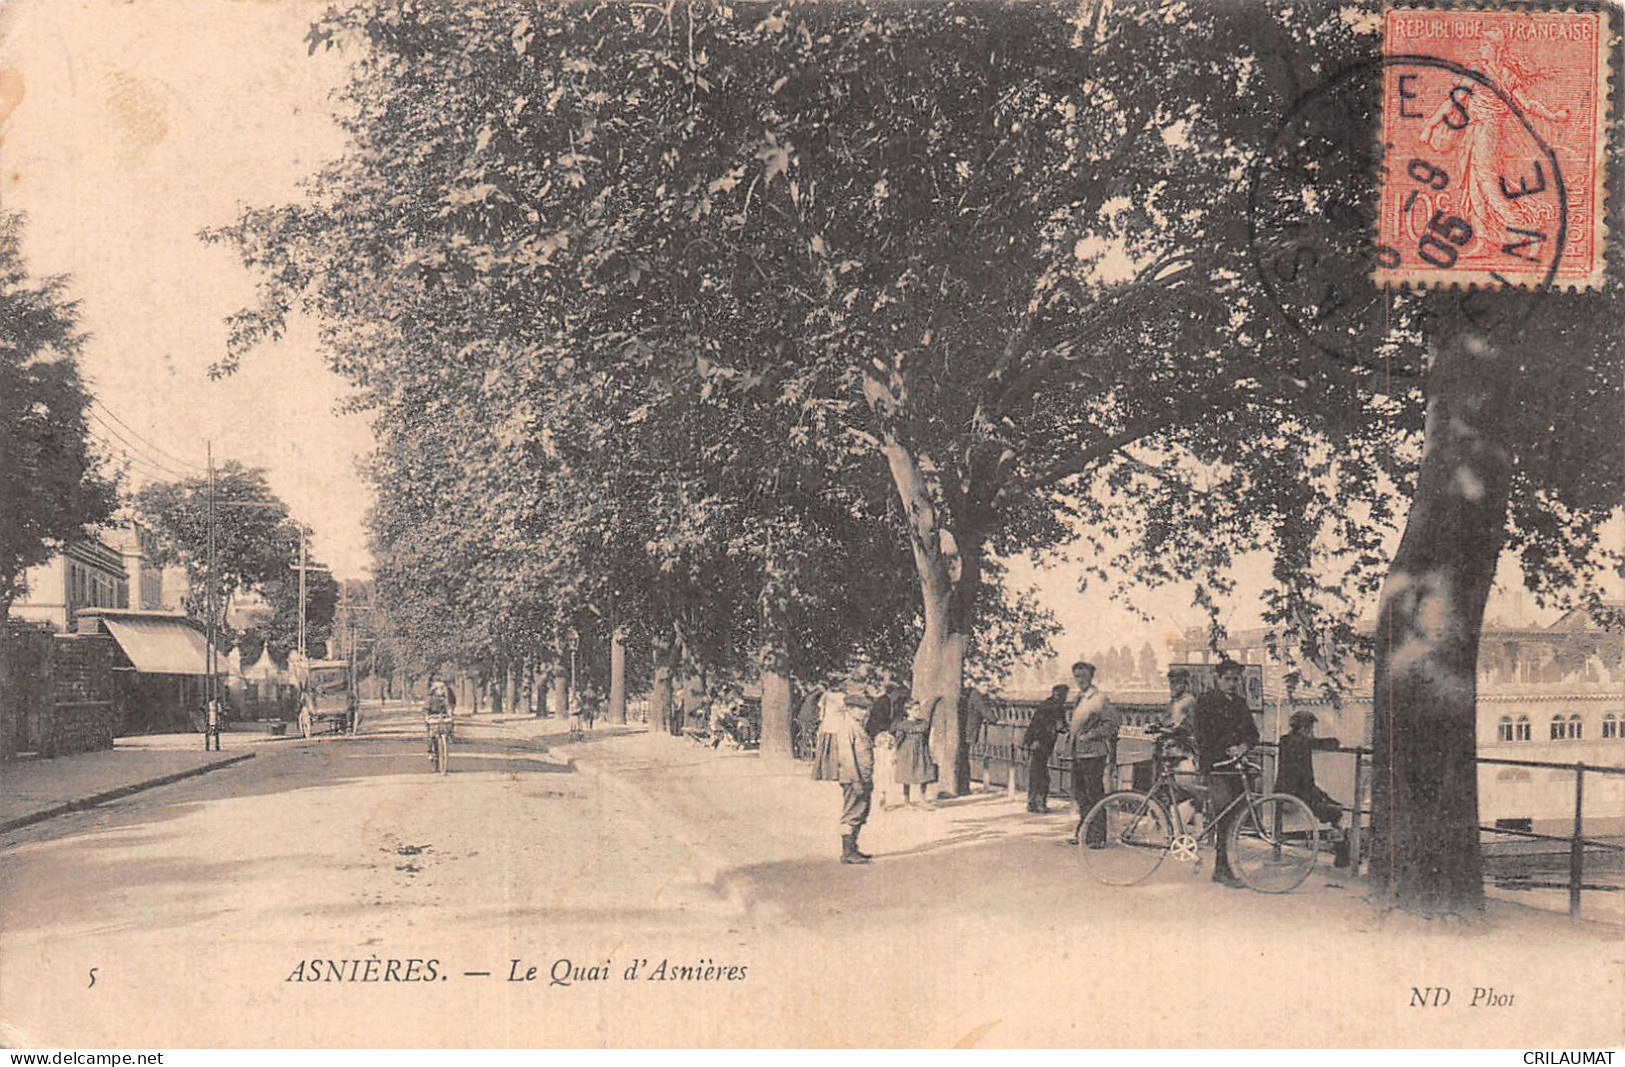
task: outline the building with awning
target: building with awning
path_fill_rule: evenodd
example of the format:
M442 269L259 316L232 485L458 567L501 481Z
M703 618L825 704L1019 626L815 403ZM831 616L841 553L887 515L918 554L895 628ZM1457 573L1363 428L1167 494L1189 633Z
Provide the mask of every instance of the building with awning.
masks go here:
M79 634L111 636L117 648L114 657L114 699L120 734L202 729L207 673L207 640L201 623L175 612L95 608L81 610L78 617ZM223 679L225 674L223 660L216 669Z

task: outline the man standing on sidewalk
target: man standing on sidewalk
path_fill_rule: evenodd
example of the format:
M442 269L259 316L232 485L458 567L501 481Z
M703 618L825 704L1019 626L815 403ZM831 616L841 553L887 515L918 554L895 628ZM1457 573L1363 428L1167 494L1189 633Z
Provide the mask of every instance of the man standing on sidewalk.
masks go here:
M1113 754L1121 722L1120 714L1113 709L1104 693L1093 685L1095 666L1085 661L1073 665L1073 675L1080 694L1070 716L1073 793L1078 807L1078 823L1068 843L1078 844L1087 812L1104 796L1104 779L1108 760Z
M1242 693L1243 667L1235 661L1225 660L1216 669L1217 689L1202 693L1194 707L1195 735L1199 769L1207 777L1209 814L1222 813L1243 790L1242 773L1227 761L1239 758L1259 742L1259 733L1251 711ZM1238 813L1232 812L1216 827L1217 853L1213 881L1232 886L1241 886L1230 865L1226 841L1229 825Z
M1050 787L1049 764L1066 711L1066 703L1069 687L1062 683L1053 687L1050 697L1038 706L1023 736L1022 743L1029 751L1027 812L1041 814L1046 812Z
M870 856L857 849L858 836L869 815L873 782L873 742L863 725L869 703L861 692L848 692L843 701L825 713L814 770L815 780L840 782L842 791L843 806L840 821L843 829L841 863L846 864L861 864L870 862Z

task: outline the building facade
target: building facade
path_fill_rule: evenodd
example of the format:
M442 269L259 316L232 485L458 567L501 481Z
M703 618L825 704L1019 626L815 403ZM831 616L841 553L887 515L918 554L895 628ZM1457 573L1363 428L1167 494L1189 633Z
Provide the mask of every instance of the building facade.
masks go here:
M45 563L30 569L24 577L24 591L13 603L10 614L19 619L43 623L60 633L71 633L76 630L79 611L89 608L124 608L129 605L130 581L122 552L99 538L87 538L71 543Z
M121 554L128 581L128 600L126 604L100 606L123 607L135 610L155 611L165 609L162 570L155 562L156 548L153 535L139 524L132 521L124 524L104 536L103 540Z

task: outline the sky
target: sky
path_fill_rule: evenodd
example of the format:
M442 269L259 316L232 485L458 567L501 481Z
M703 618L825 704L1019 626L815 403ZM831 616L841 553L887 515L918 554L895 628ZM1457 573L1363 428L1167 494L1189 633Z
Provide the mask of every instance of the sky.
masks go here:
M372 446L365 417L334 413L347 387L324 367L308 323L253 353L234 377L211 382L207 368L225 353L225 316L253 301L253 279L229 248L203 245L198 231L233 222L242 205L270 205L296 196L298 180L341 149L340 132L328 121L327 95L343 73L332 54L308 56L303 33L327 3L287 0L0 0L0 67L22 94L0 132L0 208L28 214L25 250L35 274L70 273L87 334L81 369L101 406L93 409L92 432L119 450L138 453L134 482L202 469L210 439L215 458L266 468L272 488L315 533L315 555L342 577L362 576L370 565L362 520L371 495L355 464Z
M266 468L272 487L315 532L314 556L344 579L370 571L363 518L373 494L356 466L373 444L365 416L337 413L347 387L323 362L310 324L296 322L285 339L250 353L235 376L211 381L207 369L225 354L226 315L253 302L253 279L229 248L202 244L198 231L231 223L244 205L272 205L298 197L298 181L342 150L341 134L330 121L328 97L344 74L339 53L307 54L304 33L330 0L0 0L0 109L16 104L0 122L0 208L28 213L26 250L35 273L70 273L90 340L83 354L83 370L97 399L91 430L116 450L137 453L134 483L201 470L209 440L216 459ZM1039 567L1017 560L1011 577L1035 588L1066 629L1055 650L1065 660L1108 645L1155 646L1205 618L1189 605L1189 589L1165 589L1141 598L1150 622L1098 596L1077 594L1079 567L1061 562ZM1224 616L1233 630L1255 625L1263 560L1250 560ZM1491 614L1518 610L1509 596L1491 602Z

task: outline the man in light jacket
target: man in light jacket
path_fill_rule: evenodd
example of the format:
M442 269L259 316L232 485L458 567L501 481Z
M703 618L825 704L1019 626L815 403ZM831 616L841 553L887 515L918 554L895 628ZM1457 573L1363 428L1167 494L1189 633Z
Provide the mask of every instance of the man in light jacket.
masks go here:
M1072 761L1071 768L1074 797L1078 807L1078 823L1068 843L1078 844L1084 829L1084 821L1088 811L1104 796L1104 778L1108 760L1113 755L1122 717L1111 705L1104 693L1093 685L1095 666L1085 661L1073 665L1073 675L1080 695L1072 710L1069 723ZM1087 844L1096 847L1104 843L1104 827L1091 827Z
M854 691L847 694L841 703L832 707L827 703L814 770L815 780L839 782L842 790L843 806L840 821L843 830L841 860L842 864L861 864L870 862L870 856L857 849L858 836L870 813L874 762L873 741L863 726L869 703L862 693Z

